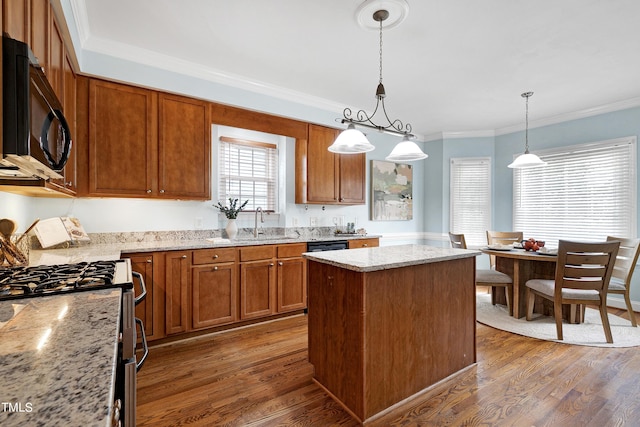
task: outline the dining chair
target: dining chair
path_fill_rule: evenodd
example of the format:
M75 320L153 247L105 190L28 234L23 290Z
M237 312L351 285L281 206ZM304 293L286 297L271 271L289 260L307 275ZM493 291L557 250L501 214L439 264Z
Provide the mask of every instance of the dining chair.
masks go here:
M631 323L633 327L637 327L636 317L631 303L630 294L631 279L640 254L640 239L633 239L610 236L607 236L607 241L619 241L620 244L608 290L608 294L620 294L624 296L625 301Z
M475 286L486 287L491 291L491 299L492 305L496 305L494 287L504 287L505 291L507 307L511 316L513 313L513 309L511 304L513 293L513 282L511 277L501 272L491 269L476 269L476 273ZM449 236L452 248L467 249L466 241L464 235L449 232Z
M531 279L526 282L525 298L526 302L526 319L531 321L536 295L553 302L554 314L558 340L563 340L562 321L562 304L569 304L573 307L581 305L596 305L599 309L607 342L613 343L606 305L606 297L620 243L615 241L588 243L559 240L558 253L554 280L540 279Z
M503 245L513 245L513 243L520 243L523 239L523 232L513 231L515 232L492 231L488 230L486 231L487 241L488 245L490 246L498 244ZM495 256L490 255L490 264L492 269L495 269L496 260Z

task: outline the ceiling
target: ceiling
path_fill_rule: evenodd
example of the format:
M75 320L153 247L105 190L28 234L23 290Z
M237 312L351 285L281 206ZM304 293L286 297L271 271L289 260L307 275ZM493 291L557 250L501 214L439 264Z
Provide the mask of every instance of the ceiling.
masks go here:
M524 128L525 102L520 93L534 91L529 101L529 127L640 105L640 1L629 0L409 0L409 12L401 24L383 31L383 81L387 91L386 108L390 118L410 123L417 135L503 133ZM206 71L207 78L335 111L339 118L344 107L371 111L375 105L375 91L379 77L379 30L359 27L355 14L363 0L187 0L70 0L83 50L140 59L162 67L163 61L181 64L184 70L195 68Z

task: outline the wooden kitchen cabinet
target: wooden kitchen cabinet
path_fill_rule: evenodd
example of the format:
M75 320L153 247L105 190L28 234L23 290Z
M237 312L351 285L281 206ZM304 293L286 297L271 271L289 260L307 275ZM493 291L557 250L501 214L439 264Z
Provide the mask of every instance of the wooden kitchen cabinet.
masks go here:
M353 239L348 241L348 247L349 249L353 249L369 247L378 247L379 245L379 238L367 238L363 239Z
M334 142L340 131L335 129L312 124L308 124L308 140L296 139L296 203L303 204L343 204L348 205L365 204L366 192L366 154L353 154L347 155L330 153L327 148Z
M190 329L189 324L189 292L188 288L189 284L190 262L191 251L172 251L165 254L165 329L167 335L186 332Z
M2 3L3 10L2 17L3 32L8 33L11 38L27 43L29 43L29 29L30 25L29 10L29 0L4 0Z
M99 80L91 79L89 83L89 195L100 196L120 196L145 197L157 190L157 94L153 91Z
M155 285L153 271L153 253L134 253L124 255L123 258L129 258L131 261L132 271L140 273L142 275L147 291L146 297L135 307L135 316L143 321L146 336L148 340L152 340L156 338L154 334L154 326L157 321L157 314L154 303L156 295L154 291ZM136 297L143 291L139 286L138 282L134 277L134 289Z
M202 101L184 97L160 93L159 98L159 104L158 183L160 195L169 198L210 199L210 169L211 131L209 103Z
M150 90L95 79L91 79L89 85L89 196L131 197L206 200L210 199L210 149L211 141L209 104L203 101L161 93Z
M257 246L243 247L239 248L240 266L240 319L245 320L259 317L268 316L276 312L276 304L275 297L276 290L275 249L273 245L265 245L263 246Z
M218 248L214 249L193 250L192 269L191 297L192 325L193 329L199 329L233 322L237 320L238 300L237 296L238 288L236 253L236 248Z
M303 309L307 307L307 289L306 266L306 260L302 258L302 253L307 252L307 246L305 242L300 244L289 244L277 246L277 266L276 270L277 282L277 312L280 313L295 310Z

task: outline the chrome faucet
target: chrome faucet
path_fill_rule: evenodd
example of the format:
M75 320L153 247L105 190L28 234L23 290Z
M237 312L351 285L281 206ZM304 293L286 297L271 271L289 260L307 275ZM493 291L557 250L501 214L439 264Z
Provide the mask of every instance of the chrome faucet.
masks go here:
M254 233L253 233L255 238L256 237L258 236L258 212L260 212L261 223L264 223L264 220L263 211L261 207L257 207L255 213L255 218Z

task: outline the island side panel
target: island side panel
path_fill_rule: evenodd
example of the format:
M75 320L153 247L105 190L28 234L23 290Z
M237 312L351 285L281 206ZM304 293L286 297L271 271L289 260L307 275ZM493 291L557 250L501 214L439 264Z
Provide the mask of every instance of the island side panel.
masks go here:
M356 272L309 260L308 267L308 315L309 361L314 367L314 378L328 390L346 407L358 417L362 417L364 404L363 330L364 326L363 313L363 274Z
M365 273L364 291L365 331L365 420L398 402L411 396L456 372L476 362L475 321L475 257L471 257L406 267Z

